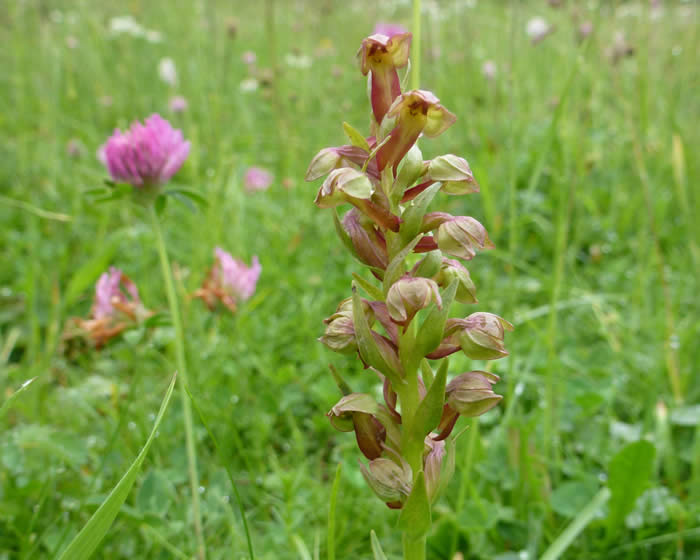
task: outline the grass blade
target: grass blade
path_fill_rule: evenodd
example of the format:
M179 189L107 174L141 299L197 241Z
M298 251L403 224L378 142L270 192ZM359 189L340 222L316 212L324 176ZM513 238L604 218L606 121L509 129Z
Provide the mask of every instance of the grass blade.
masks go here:
M176 375L174 375L163 400L152 430L141 451L117 485L79 533L71 542L60 556L58 560L85 560L90 557L106 534L127 497L135 481L141 466L150 448L170 401L176 381Z
M371 530L370 535L371 539L371 543L374 559L375 560L387 560L387 558L383 551L379 540L374 530Z
M337 467L334 481L332 486L329 509L328 522L328 560L335 560L335 518L337 497L339 486L342 463L339 463Z
M540 560L558 560L562 555L591 521L602 506L609 498L611 493L607 487L602 488L565 529L551 544L541 557Z
M0 421L9 410L11 403L23 392L29 388L29 387L36 378L37 377L33 377L23 383L20 388L7 398L0 408Z

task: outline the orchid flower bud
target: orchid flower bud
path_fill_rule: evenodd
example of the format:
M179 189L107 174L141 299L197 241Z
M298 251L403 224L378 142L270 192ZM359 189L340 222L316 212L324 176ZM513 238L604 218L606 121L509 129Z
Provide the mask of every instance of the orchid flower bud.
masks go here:
M305 176L305 181L313 181L321 177L326 175L335 169L345 167L350 167L354 164L362 166L369 155L365 150L359 147L350 145L343 146L324 148L316 154L310 163Z
M395 462L390 459L384 458L379 458L371 461L367 467L361 463L360 465L361 471L367 483L374 492L380 499L388 504L398 504L399 508L411 492L412 484L412 470L406 461L402 459L402 465L400 466Z
M477 303L476 292L476 288L467 269L458 260L443 258L440 270L435 277L435 281L442 287L447 287L455 278L458 282L455 298L458 302L469 304Z
M359 171L351 168L342 168L331 171L319 190L314 203L321 208L329 208L337 206L345 202L349 202L353 199L369 199L374 191L374 188L367 176Z
M340 431L346 432L354 429L359 448L367 458L371 460L380 457L382 450L382 445L386 438L386 431L383 426L374 416L378 411L378 406L375 400L369 394L352 393L343 397L327 414L333 426Z
M473 218L468 216L456 216L444 221L439 226L437 232L437 246L446 254L467 260L471 260L476 254L475 248L484 249L489 249L494 247L483 225Z
M513 327L509 322L494 314L483 312L477 312L464 319L450 319L445 331L450 335L448 340L457 342L468 357L472 359L491 360L502 358L508 355L504 345L504 334L505 330L513 331Z
M455 460L453 451L449 457L444 440L435 440L429 436L425 438L425 445L429 449L424 459L424 470L427 494L431 503L435 502L441 493L447 486L454 473Z
M406 188L411 185L426 172L426 167L424 164L421 150L415 143L408 151L398 167L398 174L395 183L397 188L403 193Z
M480 371L471 371L460 375L453 379L446 387L446 401L450 408L461 415L467 417L475 417L483 414L498 404L502 396L494 393L491 386L499 380L498 376L491 373Z
M367 75L371 71L370 99L375 120L380 124L393 102L400 94L400 82L397 69L406 65L408 61L410 46L412 35L408 33L401 33L390 36L379 34L372 35L364 39L357 54L363 75Z
M323 321L327 326L324 335L317 339L332 350L340 353L347 354L351 353L357 350L357 345L353 320L352 303L352 299L348 298L340 302L335 313ZM363 300L364 311L370 325L374 322L374 317L369 304Z
M351 209L343 218L342 225L349 237L355 251L357 258L363 263L376 268L385 269L388 265L388 256L385 239L372 223L365 219L363 215L356 209Z
M390 288L387 297L387 308L392 319L398 323L405 324L409 323L418 311L426 307L434 301L439 308L443 307L438 287L435 281L427 278L419 277L404 276L394 283Z
M447 194L454 195L458 195L479 192L479 187L475 180L472 172L467 161L460 157L451 154L447 154L434 159L429 163L428 172L428 177L434 181L439 181L443 183L441 190Z
M439 103L439 99L429 91L419 90L414 90L403 94L396 99L387 113L387 117L396 118L394 126L389 134L390 138L379 150L376 156L379 172L388 166L392 166L395 172L398 164L415 143L422 132L428 137L435 137L443 132L456 121L456 117Z

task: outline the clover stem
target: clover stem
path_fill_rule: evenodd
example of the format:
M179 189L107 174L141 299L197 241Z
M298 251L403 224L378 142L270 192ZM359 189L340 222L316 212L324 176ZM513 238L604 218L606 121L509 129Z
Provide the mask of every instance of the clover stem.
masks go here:
M172 321L175 333L174 345L177 371L180 377L178 384L183 410L189 480L192 499L192 506L195 532L197 543L197 557L201 560L205 560L206 552L202 527L199 496L199 485L197 469L197 462L191 405L186 390L189 385L189 379L186 364L184 336L180 311L174 285L171 267L160 223L154 205L150 205L149 212L153 229L156 235L158 253Z

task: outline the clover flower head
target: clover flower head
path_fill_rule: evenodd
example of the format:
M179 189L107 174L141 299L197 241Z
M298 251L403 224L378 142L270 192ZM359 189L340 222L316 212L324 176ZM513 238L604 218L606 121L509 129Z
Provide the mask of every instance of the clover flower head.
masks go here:
M171 98L169 102L169 108L171 112L176 113L182 113L187 109L188 105L186 98L180 95L176 95Z
M104 161L111 176L115 181L125 182L137 187L155 186L165 183L178 171L189 154L190 143L184 139L181 131L172 127L169 122L156 113L145 119L144 124L135 121L124 133L117 128L101 150L104 155Z
M244 178L244 186L247 192L263 191L268 189L274 178L272 174L268 170L258 167L251 167L247 169Z
M403 25L395 23L382 22L378 22L374 28L373 34L379 34L384 35L390 38L396 35L404 34L408 32L408 31Z
M261 272L261 266L257 256L252 257L251 267L246 266L244 262L234 258L227 252L220 248L215 248L215 254L219 269L224 286L228 289L237 301L243 301L248 299L254 294L259 276Z
M124 275L120 269L111 266L109 270L101 275L96 285L95 298L93 309L93 315L95 319L101 319L114 316L118 311L119 307L131 303L139 305L141 302L136 285Z

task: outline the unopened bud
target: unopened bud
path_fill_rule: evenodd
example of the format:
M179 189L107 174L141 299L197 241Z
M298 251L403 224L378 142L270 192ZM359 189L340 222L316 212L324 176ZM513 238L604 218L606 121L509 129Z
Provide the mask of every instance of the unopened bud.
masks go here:
M344 432L348 432L353 430L352 414L359 412L369 414L373 414L377 412L378 406L373 397L367 394L361 393L352 393L341 398L331 409L327 414L332 425L338 430Z
M321 177L324 176L337 167L342 158L334 148L324 148L315 156L310 163L305 176L305 181L312 181Z
M425 438L425 442L428 452L424 459L424 470L427 494L431 503L435 501L440 494L448 484L454 472L454 453L448 457L446 446L444 441L436 441L429 436Z
M374 188L367 175L353 168L341 168L332 170L319 190L314 204L322 208L329 208L337 206L345 202L349 202L353 199L369 199L374 191Z
M356 209L352 209L343 217L342 224L343 228L348 235L355 251L357 258L363 263L376 268L386 269L388 262L388 257L385 240L376 229L373 222L365 217Z
M468 216L457 216L445 221L438 227L437 238L438 247L446 254L467 260L471 260L476 254L475 248L484 249L489 249L494 247L483 225L473 218Z
M498 404L502 396L494 393L490 386L498 381L498 376L487 372L479 371L471 371L460 375L453 379L446 387L446 401L450 408L461 415L467 417L475 417L483 414Z
M316 154L309 165L305 177L305 181L313 181L330 173L333 169L347 167L353 167L353 165L363 165L369 154L363 149L359 147L351 145L344 145L342 146L325 148Z
M443 287L449 286L453 280L458 280L457 290L455 298L458 302L469 304L477 303L476 292L476 288L467 269L458 261L446 258L442 260L442 265L439 272L435 278L436 282Z
M437 284L432 280L427 278L404 276L394 283L389 290L387 297L387 308L393 320L399 323L406 323L410 322L417 312L427 306L434 301L439 308L443 307Z
M441 190L447 194L458 195L479 192L479 187L475 180L472 172L467 161L460 157L451 154L447 154L434 159L429 163L428 174L429 178L435 181L439 181L443 183Z
M402 466L387 458L380 458L370 461L368 467L362 464L360 465L362 474L370 487L374 492L382 501L391 503L396 502L402 503L407 498L411 491L412 483L412 471L408 463L404 461Z
M351 298L347 298L340 303L335 313L323 321L327 326L324 334L318 340L332 350L341 353L348 354L357 350L357 344L355 336ZM363 300L364 311L369 323L372 324L374 317L369 304Z
M449 319L447 333L454 333L449 339L457 341L466 355L471 359L492 360L501 358L508 355L504 345L504 336L505 330L513 331L513 327L509 322L494 314L483 312L477 312L464 319Z
M413 184L419 177L425 173L425 167L423 163L422 153L417 144L414 144L408 151L401 162L398 167L398 174L395 183L396 187L401 190L402 195L405 189Z

